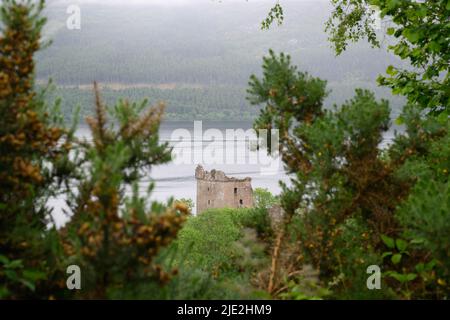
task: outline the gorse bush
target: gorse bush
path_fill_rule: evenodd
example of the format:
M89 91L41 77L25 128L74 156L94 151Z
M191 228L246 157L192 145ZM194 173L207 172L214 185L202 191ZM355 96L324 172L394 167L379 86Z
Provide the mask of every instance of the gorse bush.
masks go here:
M0 284L0 297L33 297L38 295L36 286L52 274L52 258L48 241L53 230L45 230L49 219L49 211L45 206L45 202L55 191L54 185L55 177L62 173L57 171L61 159L69 147L63 140L66 133L57 117L52 114L53 110L43 102L43 92L34 92L34 74L35 66L33 58L34 53L41 47L40 36L45 19L39 16L44 3L30 3L21 5L11 1L3 1L0 13L1 22L0 51L0 109L2 116L0 122Z
M167 283L177 270L166 270L154 260L161 249L171 243L189 213L188 207L182 203L161 204L147 201L152 184L146 198L140 197L138 183L151 166L171 161L171 151L167 144L159 144L158 132L163 112L163 105L147 108L146 103L138 104L121 101L114 107L108 109L103 104L96 86L96 116L87 119L93 138L92 142L75 138L73 134L76 126L69 130L63 128L56 110L51 110L43 101L44 93L40 94L34 91L34 54L40 47L40 35L45 19L40 18L44 2L5 0L1 6L2 34L0 41L0 107L3 114L0 132L0 169L1 187L0 204L0 296L16 299L29 297L44 298L72 297L81 298L105 298L117 296L117 292L121 292L121 297L136 296L137 289L129 288L138 283L147 283L149 287L160 286ZM65 196L71 220L59 231L52 226L48 198L60 194ZM66 289L66 268L74 263L82 269L82 290L75 293ZM107 110L111 113L114 121L108 121ZM132 196L127 196L127 189L132 189Z
M74 159L77 169L72 174L77 177L76 181L77 189L68 188L68 204L73 214L69 223L63 230L64 251L71 261L83 268L88 275L82 294L94 298L106 298L109 289L117 290L126 283L130 285L146 280L154 279L163 283L169 281L171 275L163 271L161 266L153 264L155 255L175 238L189 211L185 204L178 202L169 207L154 202L149 206L145 198L139 196L138 184L143 175L154 165L170 161L170 150L166 144L160 145L158 139L158 131L163 109L162 105L145 110L146 101L141 106L122 101L110 112L116 117L117 128L107 122L106 108L101 101L96 87L96 117L86 119L92 131L93 142L77 141L73 146L80 149L79 156ZM132 187L133 193L131 198L126 196L126 187Z

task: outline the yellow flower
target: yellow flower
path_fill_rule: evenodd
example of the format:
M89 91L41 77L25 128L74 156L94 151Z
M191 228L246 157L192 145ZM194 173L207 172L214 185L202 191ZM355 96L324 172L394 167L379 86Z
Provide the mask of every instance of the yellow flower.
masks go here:
M437 281L438 284L442 286L445 286L446 285L446 281L443 279L439 278Z

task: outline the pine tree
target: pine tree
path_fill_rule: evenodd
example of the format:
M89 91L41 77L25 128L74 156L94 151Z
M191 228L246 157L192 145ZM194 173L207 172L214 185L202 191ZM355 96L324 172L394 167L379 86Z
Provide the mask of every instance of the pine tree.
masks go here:
M148 203L146 198L150 196L151 186L146 197L140 197L139 184L144 175L149 173L151 166L168 162L171 158L171 150L166 143L159 145L158 132L164 108L162 104L147 109L146 100L141 104L120 101L111 111L115 121L108 122L106 107L101 100L97 86L95 83L95 104L96 116L87 118L93 139L92 143L81 139L73 147L79 150L80 157L75 159L76 165L76 190L68 189L68 205L73 213L71 220L62 231L65 251L68 262L78 264L84 272L83 290L78 294L84 298L105 298L113 296L127 297L127 291L136 292L138 287L143 284L149 286L153 283L162 285L168 282L176 270L165 271L155 260L160 251L175 239L189 212L189 208L184 203L175 202L167 206L156 202ZM132 190L132 196L127 196L126 189ZM152 298L151 294L147 293L146 298Z
M43 96L34 90L34 55L41 46L40 37L45 20L39 16L43 8L43 2L19 2L8 0L2 2L0 16L2 23L2 32L0 39L0 211L0 295L15 298L30 295L35 289L36 282L46 277L48 270L46 249L43 243L45 239L44 234L50 213L45 206L45 201L51 194L51 186L54 176L53 164L57 162L65 145L61 147L57 145L65 132L43 101Z

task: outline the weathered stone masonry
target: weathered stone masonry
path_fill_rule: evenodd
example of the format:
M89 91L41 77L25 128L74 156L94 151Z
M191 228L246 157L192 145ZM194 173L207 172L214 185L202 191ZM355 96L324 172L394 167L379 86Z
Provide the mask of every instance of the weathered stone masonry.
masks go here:
M251 184L251 178L240 179L232 177L227 177L223 171L213 170L211 172L205 171L201 165L196 168L195 175L197 182L197 197L196 202L197 214L202 212L210 208L238 208L242 207L247 208L253 207L253 192Z

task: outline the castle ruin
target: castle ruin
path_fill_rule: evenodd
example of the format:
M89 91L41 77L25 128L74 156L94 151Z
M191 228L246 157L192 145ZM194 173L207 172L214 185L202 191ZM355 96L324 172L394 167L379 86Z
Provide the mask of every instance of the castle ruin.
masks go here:
M231 177L227 177L223 171L213 170L211 172L205 171L201 165L198 165L195 172L195 177L197 181L197 195L196 204L197 214L211 208L248 208L253 207L253 192L251 184L251 178L247 177L242 179Z

